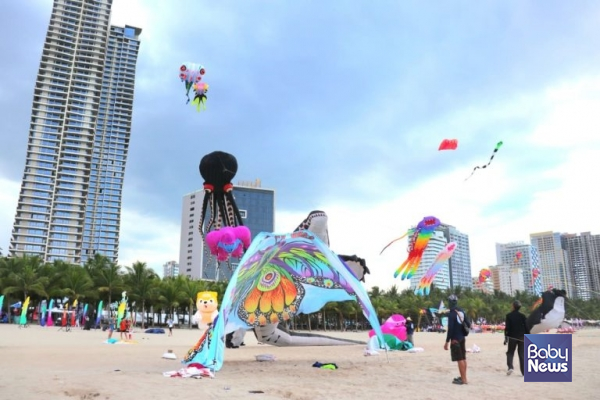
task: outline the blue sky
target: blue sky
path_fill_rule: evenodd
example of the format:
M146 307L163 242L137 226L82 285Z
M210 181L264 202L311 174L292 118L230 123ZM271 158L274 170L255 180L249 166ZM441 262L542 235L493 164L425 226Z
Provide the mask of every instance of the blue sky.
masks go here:
M276 227L281 233L295 228L311 209L324 209L329 215L333 251L365 257L372 273L366 284L390 287L393 272L406 256L404 243L379 256L382 246L427 215L434 215L470 235L473 274L496 261L494 243L525 239L536 231L597 232L600 221L597 175L600 157L600 3L592 1L489 1L475 2L357 1L337 2L145 0L114 0L112 24L142 27L131 142L125 180L121 240L121 263L128 264L139 259L160 270L162 263L178 257L182 195L201 187L198 165L201 156L217 149L236 155L240 167L235 181L261 179L264 187L276 189ZM0 217L0 247L7 251L24 165L33 88L52 5L50 0L5 3L0 20ZM185 102L184 90L177 76L182 62L202 63L206 68L205 80L210 86L206 112L198 113ZM474 166L485 164L499 139L505 143L490 167L464 182ZM437 147L443 138L459 139L457 151L438 152Z

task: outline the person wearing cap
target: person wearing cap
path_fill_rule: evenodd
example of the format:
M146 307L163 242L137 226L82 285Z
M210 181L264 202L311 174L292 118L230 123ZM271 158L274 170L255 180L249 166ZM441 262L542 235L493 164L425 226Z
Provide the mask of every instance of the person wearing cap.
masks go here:
M409 316L406 320L405 326L406 328L407 337L407 341L414 345L413 339L413 335L415 328L414 324L412 321L411 317Z
M519 311L521 307L520 301L515 300L512 305L512 311L506 315L505 324L505 336L504 345L509 345L506 353L508 370L507 371L507 375L511 375L514 371L513 362L515 350L518 348L518 353L519 357L521 374L524 376L524 335L530 333L526 323L526 316Z
M454 378L452 383L460 385L467 384L467 372L466 349L466 340L465 333L463 330L463 320L470 328L470 324L464 311L458 308L458 297L453 294L448 297L450 311L448 315L448 327L446 341L444 346L444 350L451 349L451 359L453 362L457 362L460 377Z

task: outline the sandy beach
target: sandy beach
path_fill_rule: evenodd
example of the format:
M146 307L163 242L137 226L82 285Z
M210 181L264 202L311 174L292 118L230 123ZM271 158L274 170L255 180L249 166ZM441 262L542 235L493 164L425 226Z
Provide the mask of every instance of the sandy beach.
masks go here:
M586 329L573 334L573 383L525 383L519 372L506 377L504 337L499 334L470 334L466 346L475 344L481 348L481 353L468 354L469 385L451 385L452 378L458 375L456 365L450 361L450 353L443 350L444 335L436 333L415 333L415 345L426 350L421 353L391 352L367 357L363 355L364 346L281 348L258 344L251 333L246 336L246 346L227 350L224 366L214 379L167 378L162 372L181 369L180 360L199 337L199 330L175 329L173 336L137 333L133 337L137 344L104 344L107 334L99 330L85 331L78 329L68 332L36 326L20 329L14 325L1 324L0 329L0 362L2 366L0 377L0 399L136 399L200 398L205 399L288 399L301 400L324 399L456 399L475 398L498 399L598 399L600 387L598 361L600 357L600 329ZM366 332L326 333L330 335L358 340L366 340ZM325 370L312 367L315 361L337 363L339 370ZM256 362L255 355L272 353L278 359L273 362ZM176 361L160 358L169 348L178 356ZM256 394L249 391L265 392Z

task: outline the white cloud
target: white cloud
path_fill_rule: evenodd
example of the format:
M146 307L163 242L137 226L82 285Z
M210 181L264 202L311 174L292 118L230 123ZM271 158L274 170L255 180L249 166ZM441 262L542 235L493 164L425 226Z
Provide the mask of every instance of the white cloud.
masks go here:
M145 262L162 277L162 265L171 260L179 261L180 227L180 220L173 221L162 218L158 214L141 213L135 209L125 207L122 211L119 258L119 264L123 266L129 266L138 261Z

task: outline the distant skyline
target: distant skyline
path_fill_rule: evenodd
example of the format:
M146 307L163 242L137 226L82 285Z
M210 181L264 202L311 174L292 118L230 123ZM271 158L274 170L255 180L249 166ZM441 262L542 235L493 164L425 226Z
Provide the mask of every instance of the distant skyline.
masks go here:
M366 259L371 272L365 286L408 288L408 281L393 280L393 272L406 256L406 242L396 243L380 256L383 246L429 214L469 235L472 273L495 263L495 244L529 239L529 234L544 231L575 233L600 230L600 214L594 211L600 201L593 174L600 169L600 15L600 2L511 2L501 1L422 4L414 2L356 1L346 5L308 1L300 3L220 2L181 0L114 0L111 24L138 26L145 30L138 60L131 141L125 178L119 255L122 266L143 260L160 273L165 262L178 258L182 195L202 188L197 166L202 156L215 150L228 151L238 157L239 171L234 181L261 179L263 187L276 190L276 231L290 232L315 208L328 212L332 250L342 254L356 254ZM23 171L34 83L53 2L45 0L5 3L0 18L0 140L0 247L7 253ZM205 80L210 86L205 113L185 104L185 91L176 74L182 62L202 63L206 68ZM478 171L465 183L474 166L486 164L497 141L505 142L490 167ZM438 152L438 145L444 138L458 139L458 150Z

